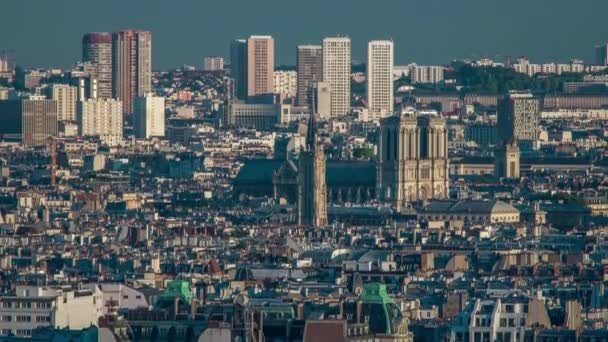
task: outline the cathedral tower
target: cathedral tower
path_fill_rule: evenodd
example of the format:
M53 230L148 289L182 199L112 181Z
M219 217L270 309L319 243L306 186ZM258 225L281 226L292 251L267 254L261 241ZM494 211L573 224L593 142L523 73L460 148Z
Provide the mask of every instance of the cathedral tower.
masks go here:
M323 146L318 143L316 128L316 114L314 100L313 101L307 132L306 142L304 150L300 153L298 171L298 224L316 227L327 225L328 221L327 214L327 199L326 174L326 164Z
M445 119L434 115L419 115L412 113L392 116L382 120L379 132L379 141L377 165L377 195L379 200L391 203L397 210L410 202L420 201L430 199L444 199L448 197L449 179L448 139Z

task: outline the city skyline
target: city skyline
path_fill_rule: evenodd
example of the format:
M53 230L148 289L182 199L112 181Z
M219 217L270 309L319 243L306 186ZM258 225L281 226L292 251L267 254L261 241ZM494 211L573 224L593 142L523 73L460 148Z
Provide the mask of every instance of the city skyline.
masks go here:
M447 0L257 0L171 0L5 0L1 7L0 46L0 341L209 342L353 342L608 342L608 36L602 22L608 2Z
M550 59L564 61L576 57L592 62L594 56L593 45L604 42L600 15L608 8L608 4L585 0L576 7L558 6L561 0L549 7L542 3L528 3L522 0L511 1L509 6L490 5L478 0L468 0L457 3L411 1L407 2L385 1L379 6L371 6L360 1L350 2L343 15L331 16L345 4L340 1L325 5L319 0L292 5L288 16L281 12L277 1L272 0L259 4L252 4L239 0L208 4L185 0L173 4L178 9L179 17L165 11L164 4L157 0L147 1L145 6L138 0L125 4L115 0L93 5L88 1L61 0L52 4L24 1L4 4L6 11L28 11L32 25L21 25L15 20L20 16L10 16L0 24L0 40L2 47L16 50L19 64L28 67L70 66L81 58L79 41L86 32L107 31L134 28L152 31L155 37L154 69L168 69L186 64L199 65L203 56L213 55L228 56L229 42L233 39L254 34L270 34L276 39L277 65L296 65L295 46L303 44L319 44L324 37L342 35L350 37L353 43L353 61L365 61L367 41L377 39L392 39L395 44L395 60L397 65L412 61L424 64L444 64L455 58L492 57L503 60L508 53L513 58L523 54L533 60L546 61ZM225 25L224 20L228 17L233 17L235 25ZM43 29L53 39L43 39L39 32ZM526 4L526 11L517 11L517 3ZM315 16L314 25L305 23L310 16ZM513 17L522 25L513 28ZM411 8L416 8L421 15L412 15ZM496 17L492 16L498 8L503 15ZM127 15L134 10L141 12L138 16ZM367 20L374 25L361 25L361 20ZM56 25L56 22L69 22L69 25ZM214 13L207 17L199 13ZM42 59L40 51L47 51ZM298 22L298 30L292 27Z

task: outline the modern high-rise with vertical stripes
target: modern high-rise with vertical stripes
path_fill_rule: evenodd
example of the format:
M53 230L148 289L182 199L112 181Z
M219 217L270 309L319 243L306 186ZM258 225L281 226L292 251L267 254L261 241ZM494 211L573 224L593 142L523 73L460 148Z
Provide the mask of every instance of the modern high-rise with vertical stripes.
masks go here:
M367 78L367 102L370 120L377 120L392 115L394 98L393 89L393 42L386 40L376 40L368 42Z
M331 108L330 113L332 117L345 115L350 112L350 98L351 94L350 89L351 59L351 42L349 38L343 37L331 37L323 39L323 81L329 83L331 90Z
M22 129L22 142L24 146L32 147L35 146L45 146L49 138L53 137L57 137L58 131L57 108L57 102L52 100L22 100L21 107Z
M270 36L250 36L247 41L247 96L254 96L272 94L274 91L274 39Z
M234 96L239 99L244 100L247 98L247 40L243 39L234 39L230 45L230 74L234 82Z
M299 106L311 106L311 99L313 95L312 91L315 83L323 81L323 53L322 46L316 45L301 45L297 47L297 87L296 104Z
M112 98L112 34L105 32L95 32L84 34L82 42L82 56L83 62L87 62L92 65L93 73L92 77L97 80L97 97L104 98Z
M112 69L113 97L122 101L123 105L123 112L128 113L133 113L133 98L137 96L142 96L152 90L151 83L152 70L151 69L152 62L151 47L151 32L139 30L121 30L112 34Z

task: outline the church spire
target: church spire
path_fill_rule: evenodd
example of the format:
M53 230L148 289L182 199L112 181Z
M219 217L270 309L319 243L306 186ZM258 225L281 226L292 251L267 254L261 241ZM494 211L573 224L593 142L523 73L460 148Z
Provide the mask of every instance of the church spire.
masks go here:
M309 151L314 151L317 142L316 127L316 116L315 91L313 85L312 106L311 104L310 115L307 129L306 144L306 149Z

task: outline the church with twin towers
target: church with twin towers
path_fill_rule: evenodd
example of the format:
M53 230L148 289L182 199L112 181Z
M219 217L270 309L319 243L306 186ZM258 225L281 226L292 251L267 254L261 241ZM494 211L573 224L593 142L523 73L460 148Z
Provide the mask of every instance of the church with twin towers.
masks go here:
M420 112L412 108L395 108L394 89L394 43L390 40L373 40L367 43L366 84L366 120L378 122L378 136L375 157L368 161L362 161L367 165L351 166L365 169L365 174L357 173L359 178L347 181L343 176L340 186L331 184L334 170L339 169L343 172L352 173L358 170L344 170L345 164L337 160L326 160L322 142L317 138L316 124L318 120L329 120L351 115L351 40L347 37L329 37L324 39L322 45L299 45L297 52L297 103L308 107L311 113L307 137L296 162L288 160L281 168L272 170L274 197L287 199L298 206L297 220L300 225L313 226L325 226L328 222L328 211L332 205L350 202L360 204L376 202L388 204L396 210L400 210L414 203L427 200L448 198L449 182L448 135L445 119L436 113ZM247 66L248 73L234 70L237 91L242 86L241 92L261 84L268 88L271 81L267 74L272 73L273 39L269 36L253 36L248 39L236 42L232 45L249 48L232 49L235 65ZM262 53L265 58L252 58Z

